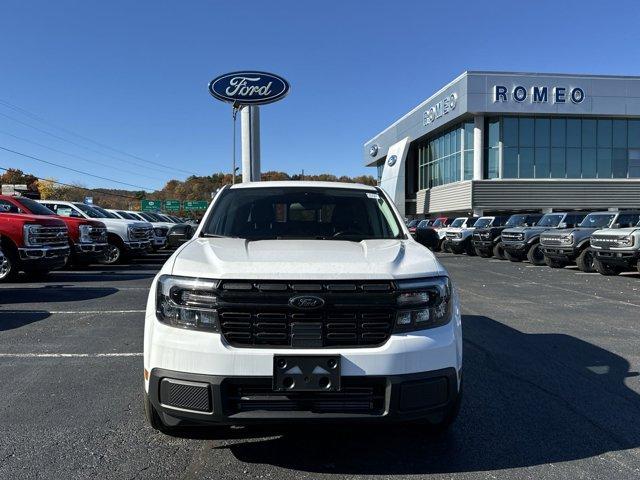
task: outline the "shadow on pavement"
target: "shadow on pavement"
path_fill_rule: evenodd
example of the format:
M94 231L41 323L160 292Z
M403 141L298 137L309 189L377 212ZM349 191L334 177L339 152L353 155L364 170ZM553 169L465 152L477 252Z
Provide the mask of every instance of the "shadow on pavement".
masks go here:
M80 289L61 285L45 285L45 286L30 288L6 288L0 289L0 314L7 305L14 304L42 303L75 302L106 297L119 291L117 288L109 287L92 287Z
M0 332L15 329L49 318L51 314L47 311L41 310L20 311L19 313L11 312L4 312L0 309Z
M397 475L429 473L449 473L508 469L581 459L640 446L640 396L625 385L625 380L638 374L629 370L630 364L622 357L572 336L556 334L525 334L486 317L466 315L463 320L465 343L465 396L460 416L450 431L441 437L430 437L413 425L398 427L344 425L277 430L247 428L231 432L225 445L215 447L205 453L214 465L215 449L228 449L242 462L271 465L304 472L321 473Z

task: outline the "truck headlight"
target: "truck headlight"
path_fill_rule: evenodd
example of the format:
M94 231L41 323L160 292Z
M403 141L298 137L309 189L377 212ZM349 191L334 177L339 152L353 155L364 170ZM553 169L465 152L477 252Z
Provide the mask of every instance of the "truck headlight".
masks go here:
M573 244L574 240L574 235L572 234L567 235L569 236L565 236L561 237L561 243L568 244Z
M171 326L181 328L203 330L214 332L220 332L217 305L218 301L214 291L218 282L213 280L162 275L157 282L156 307L156 315L159 321Z
M618 239L617 243L619 247L632 247L634 243L634 239L630 234L629 236Z
M446 324L451 320L452 312L452 286L448 277L435 277L423 279L399 281L398 286L400 292L397 297L398 310L393 333L400 333L438 327Z
M91 243L92 241L91 237L90 235L92 230L92 226L87 224L82 224L84 225L79 225L79 242L82 243Z
M23 227L23 237L25 246L32 246L39 245L38 236L39 231L41 226L37 224L25 224Z

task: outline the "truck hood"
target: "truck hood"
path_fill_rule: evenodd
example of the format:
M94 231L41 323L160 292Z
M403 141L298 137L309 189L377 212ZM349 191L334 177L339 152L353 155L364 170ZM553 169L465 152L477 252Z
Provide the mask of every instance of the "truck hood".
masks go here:
M502 233L518 233L533 234L537 234L542 232L554 228L552 227L538 227L534 226L532 227L516 227L505 229Z
M597 232L597 237L614 237L616 238L622 236L629 235L636 232L640 232L640 227L636 226L634 227L623 228L617 229L603 229Z
M10 220L17 223L19 222L26 223L35 223L46 226L57 227L66 227L66 225L61 219L56 216L52 215L37 215L20 213L16 214L10 213L2 213L2 219L6 220Z
M446 275L446 272L430 251L413 240L368 240L357 242L338 240L268 240L252 241L230 238L198 238L191 241L175 254L171 273L183 276L229 279L306 279L311 280L344 279L356 280L413 278Z
M589 235L599 229L597 228L575 227L576 228L556 229L552 229L545 232L545 237L563 237L573 233L573 234L577 234L580 236Z

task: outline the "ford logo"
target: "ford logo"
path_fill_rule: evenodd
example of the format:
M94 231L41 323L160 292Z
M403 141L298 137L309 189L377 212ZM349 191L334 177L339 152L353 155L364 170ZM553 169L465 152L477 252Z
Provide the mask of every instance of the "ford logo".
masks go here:
M378 154L379 148L377 144L374 144L370 146L369 153L371 157L375 157Z
M230 103L236 103L240 105L256 105L265 104L277 101L286 96L290 88L289 83L283 78L277 75L269 73L257 71L244 71L242 72L233 72L218 77L211 81L209 85L209 90L212 96L222 101Z
M397 160L397 156L396 155L392 155L388 158L387 163L387 165L390 167L394 166L396 164Z
M325 302L322 298L314 296L296 296L289 299L289 305L295 308L300 309L317 309L323 306Z

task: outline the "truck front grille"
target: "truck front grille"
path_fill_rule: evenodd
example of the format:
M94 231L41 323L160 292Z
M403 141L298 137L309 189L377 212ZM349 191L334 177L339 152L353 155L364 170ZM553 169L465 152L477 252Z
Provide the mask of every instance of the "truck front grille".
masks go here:
M514 242L520 241L524 239L523 238L522 234L518 233L505 233L503 232L501 237L503 241Z
M338 282L326 284L316 282L292 283L259 282L255 283L226 282L232 289L227 290L223 284L221 298L222 302L218 308L221 331L225 339L230 345L240 347L276 347L285 348L307 346L299 338L305 338L313 348L332 347L364 347L384 344L390 336L395 319L395 295L391 283L358 283ZM306 311L289 305L291 298L307 293L324 301L321 308Z
M93 226L90 231L89 235L92 242L97 243L106 243L107 239L107 229L104 227L97 227Z
M36 232L30 234L31 243L35 245L42 246L56 247L59 246L68 246L68 231L66 227L45 227L41 226Z
M604 236L592 235L590 239L590 245L594 247L601 248L629 248L629 245L625 245L620 242L627 240L628 236L621 236L617 237L613 236Z
M130 230L130 240L137 241L143 241L151 239L153 236L153 229L150 227L135 227Z

